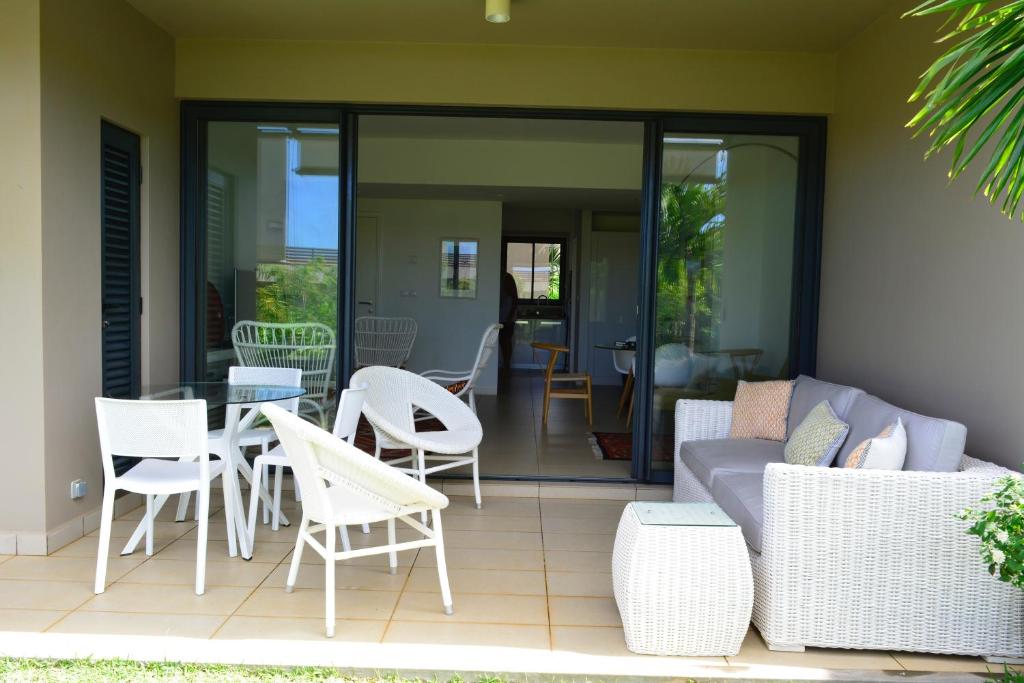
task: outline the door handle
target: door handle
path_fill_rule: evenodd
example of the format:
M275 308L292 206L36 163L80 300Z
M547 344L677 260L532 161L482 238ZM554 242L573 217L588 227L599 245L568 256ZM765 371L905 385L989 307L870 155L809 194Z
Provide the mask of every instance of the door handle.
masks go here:
M366 305L371 306L375 305L373 301L358 301L357 303L361 305Z
M110 322L107 320L102 320L102 321L101 325L102 329L106 329L110 326Z

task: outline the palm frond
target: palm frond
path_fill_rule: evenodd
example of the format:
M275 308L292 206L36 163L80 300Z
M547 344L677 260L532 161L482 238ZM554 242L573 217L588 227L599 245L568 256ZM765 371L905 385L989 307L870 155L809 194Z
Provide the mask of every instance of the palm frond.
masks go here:
M908 101L923 103L906 126L916 129L914 136L926 133L930 139L925 158L952 147L949 177L956 180L985 151L989 157L975 187L994 205L999 201L1000 211L1010 217L1017 215L1024 195L1024 0L926 0L903 15L908 18L947 14L937 43L950 45L921 76Z

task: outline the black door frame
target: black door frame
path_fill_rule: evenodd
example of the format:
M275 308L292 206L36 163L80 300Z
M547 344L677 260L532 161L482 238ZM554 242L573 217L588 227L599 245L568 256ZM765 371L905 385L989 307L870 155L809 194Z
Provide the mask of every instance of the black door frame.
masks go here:
M647 360L637 376L633 457L630 482L665 482L671 479L671 470L653 470L651 458L653 339L662 141L665 130L735 134L792 135L800 140L794 261L792 336L790 374L815 374L825 161L826 118L818 116L703 114L673 112L449 106L280 103L184 100L181 105L181 337L180 368L182 380L200 380L205 369L203 325L205 306L205 229L203 212L205 192L206 122L214 121L325 123L339 125L339 267L337 383L343 387L351 373L351 337L343 327L353 314L358 134L359 116L382 115L621 121L644 123L644 147L642 171L641 249L638 353ZM494 476L498 479L585 481L625 481L617 478Z

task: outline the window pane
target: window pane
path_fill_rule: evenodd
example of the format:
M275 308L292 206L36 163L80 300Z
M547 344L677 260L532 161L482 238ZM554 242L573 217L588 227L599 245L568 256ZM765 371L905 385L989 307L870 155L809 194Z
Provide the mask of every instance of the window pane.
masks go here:
M534 248L535 261L534 259L533 284L534 298L544 297L552 301L560 299L560 268L561 248L559 244L543 243L535 243Z
M532 273L533 253L533 243L507 242L506 269L515 279L520 299L533 299Z
M798 139L778 136L707 136L672 133L665 136L664 144L658 248L653 392L654 467L671 467L672 417L676 400L681 398L732 399L739 380L764 380L788 377L791 340L791 303Z
M231 345L231 328L240 320L282 323L319 322L337 331L338 187L338 126L267 123L212 122L208 124L206 337L207 347L207 379L222 379L236 359Z

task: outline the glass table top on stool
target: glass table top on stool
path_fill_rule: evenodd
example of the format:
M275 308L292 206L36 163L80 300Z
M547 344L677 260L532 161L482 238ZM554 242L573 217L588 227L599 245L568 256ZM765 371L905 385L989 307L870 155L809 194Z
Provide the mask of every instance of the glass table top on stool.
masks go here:
M225 381L218 382L188 382L165 384L156 384L144 387L139 400L192 400L201 399L206 400L208 407L243 404L273 402L303 397L306 393L304 388L275 385L230 384Z

